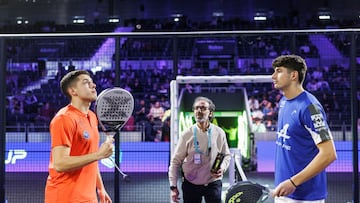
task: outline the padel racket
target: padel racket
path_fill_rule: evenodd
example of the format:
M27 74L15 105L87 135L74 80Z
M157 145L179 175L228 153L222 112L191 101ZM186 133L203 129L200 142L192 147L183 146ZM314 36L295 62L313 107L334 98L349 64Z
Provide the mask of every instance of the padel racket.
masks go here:
M113 87L115 88L110 88L106 89L99 94L96 101L95 106L95 110L101 127L104 132L116 132L122 128L131 116L133 112L134 106L134 99L131 93L124 89L117 87Z
M238 159L235 158L235 161L236 167L241 177L242 181L240 181L231 186L228 190L226 194L225 203L260 203L265 201L268 197L270 193L270 191L268 187L262 185L248 180L240 164Z
M98 118L100 126L107 136L107 139L113 137L115 133L119 131L125 124L131 116L133 112L134 108L134 99L131 93L124 89L117 87L109 88L104 90L99 94L95 103L95 112ZM113 159L110 156L109 158L113 163L116 168L123 177L123 179L128 180L128 178L126 174L122 172ZM111 135L110 133L114 133Z

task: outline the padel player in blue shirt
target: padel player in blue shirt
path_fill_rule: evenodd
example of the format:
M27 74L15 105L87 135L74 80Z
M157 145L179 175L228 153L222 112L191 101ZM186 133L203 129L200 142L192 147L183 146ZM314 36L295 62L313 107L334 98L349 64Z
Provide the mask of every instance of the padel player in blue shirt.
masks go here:
M306 76L307 68L305 60L299 56L295 55L284 55L276 58L272 63L274 70L272 76L274 87L282 92L283 96L279 103L278 124L276 143L275 174L275 188L272 193L275 198L275 203L324 203L327 195L327 186L325 170L337 157L331 132L326 121L326 116L323 107L315 97L303 88L303 83Z

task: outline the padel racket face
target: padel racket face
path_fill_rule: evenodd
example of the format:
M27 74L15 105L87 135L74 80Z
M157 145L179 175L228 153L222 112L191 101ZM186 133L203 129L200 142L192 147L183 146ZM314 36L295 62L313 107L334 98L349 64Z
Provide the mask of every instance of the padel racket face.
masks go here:
M134 108L134 99L130 92L124 89L117 87L113 87L115 88L110 88L106 89L99 94L96 101L95 106L95 111L101 126L105 132L113 132L119 130L128 120L131 116L133 112Z
M257 183L254 183L250 181L240 181L242 182L238 182L229 188L227 192L226 197L225 203L258 203L263 202L267 199L269 192L269 190L265 187Z

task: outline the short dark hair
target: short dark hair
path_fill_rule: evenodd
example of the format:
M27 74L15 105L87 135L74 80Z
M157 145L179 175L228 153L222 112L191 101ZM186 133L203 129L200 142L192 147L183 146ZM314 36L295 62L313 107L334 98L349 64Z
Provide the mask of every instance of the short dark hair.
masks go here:
M284 67L291 70L297 71L299 76L298 80L301 85L304 82L307 70L307 66L305 60L301 57L297 55L281 55L273 60L272 65L272 66L275 70L276 67Z
M90 73L88 71L82 70L74 70L69 72L61 79L60 83L60 87L63 94L70 100L71 100L71 96L67 90L68 90L68 88L75 84L73 83L78 80L78 76L84 74L90 76Z

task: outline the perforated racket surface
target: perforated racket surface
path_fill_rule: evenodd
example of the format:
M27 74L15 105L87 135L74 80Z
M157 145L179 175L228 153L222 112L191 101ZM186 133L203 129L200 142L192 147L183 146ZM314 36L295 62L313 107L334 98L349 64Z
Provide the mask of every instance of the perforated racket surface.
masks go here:
M124 89L117 87L113 87L115 88L110 88L106 89L99 94L96 101L95 106L95 111L97 115L98 119L103 131L108 132L115 132L125 125L125 124L131 116L133 112L134 106L134 99L130 92Z

